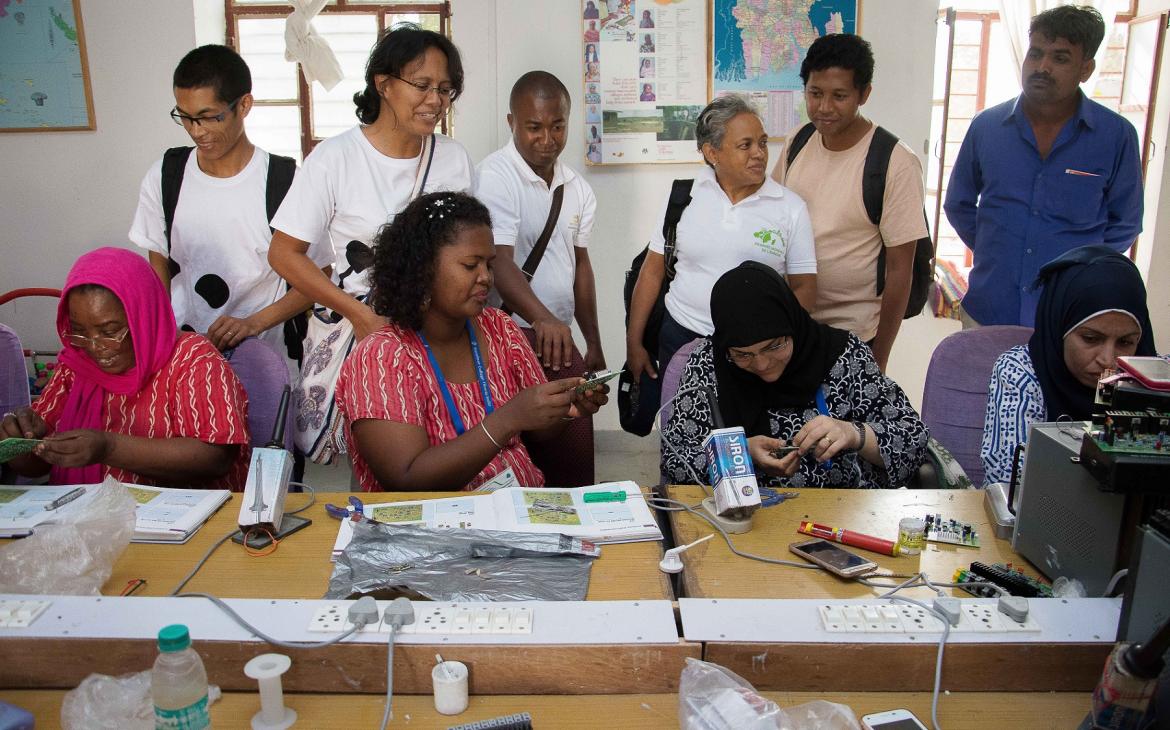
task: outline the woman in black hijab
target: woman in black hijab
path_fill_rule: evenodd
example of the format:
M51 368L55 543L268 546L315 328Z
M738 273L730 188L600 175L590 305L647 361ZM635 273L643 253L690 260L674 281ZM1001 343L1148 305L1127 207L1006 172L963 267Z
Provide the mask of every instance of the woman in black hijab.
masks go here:
M712 289L711 306L714 334L696 346L685 367L673 412L662 435L662 473L672 483L692 483L705 472L704 438L716 426L703 389L714 388L724 425L744 427L758 475L774 486L890 488L905 486L925 459L928 437L924 425L898 385L882 374L869 348L850 333L815 322L801 306L782 277L773 268L748 261L723 275ZM780 457L773 453L790 444L798 450Z
M1037 308L1034 330L1028 344L1015 347L1001 355L993 368L981 452L986 474L985 483L1006 482L1010 478L1012 457L1017 445L1026 442L1028 427L1034 423L1061 420L1085 421L1091 419L1096 384L1103 371L1115 367L1117 357L1130 355L1155 356L1154 338L1148 314L1146 289L1137 268L1127 257L1102 245L1075 248L1042 267L1036 284L1043 287Z

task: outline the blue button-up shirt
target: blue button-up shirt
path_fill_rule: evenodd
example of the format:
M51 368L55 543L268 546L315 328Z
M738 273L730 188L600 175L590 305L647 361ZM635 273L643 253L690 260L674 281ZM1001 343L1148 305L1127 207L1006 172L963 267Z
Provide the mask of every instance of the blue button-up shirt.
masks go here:
M1047 157L1041 160L1033 131L1018 98L984 110L973 120L955 162L945 200L945 210L950 223L973 254L973 265L962 307L979 323L1033 326L1039 291L1032 288L1040 267L1067 251L1086 244L1103 243L1123 253L1140 233L1143 209L1140 157L1135 129L1127 120L1081 94L1078 111L1060 131Z

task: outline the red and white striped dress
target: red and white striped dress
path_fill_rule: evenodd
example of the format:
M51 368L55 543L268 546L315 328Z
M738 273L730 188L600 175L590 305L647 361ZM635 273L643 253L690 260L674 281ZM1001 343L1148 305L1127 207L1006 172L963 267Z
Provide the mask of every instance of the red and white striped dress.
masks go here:
M432 447L454 439L457 435L423 345L416 332L391 324L361 341L348 357L341 369L335 392L337 405L345 419L346 436L355 472L363 491L382 491L381 487L356 445L352 432L352 422L363 419L376 419L409 424L423 428ZM497 409L523 389L545 382L544 374L531 347L512 319L497 309L486 307L476 320L481 337L479 342L494 403ZM513 469L520 485L531 487L544 486L544 476L532 461L521 439L517 437L511 440L464 489L475 489L509 467ZM453 383L448 381L448 386L467 431L475 428L486 415L478 383Z
M141 391L133 395L105 394L103 429L109 432L148 438L191 437L210 444L240 444L239 454L226 476L206 485L166 484L120 468L103 465L103 476L111 476L123 482L169 487L189 488L195 486L242 491L246 480L251 451L247 420L247 398L241 384L220 352L203 336L191 333L180 333L170 360L148 380ZM42 394L32 406L46 423L50 434L54 432L76 375L68 366L59 365Z

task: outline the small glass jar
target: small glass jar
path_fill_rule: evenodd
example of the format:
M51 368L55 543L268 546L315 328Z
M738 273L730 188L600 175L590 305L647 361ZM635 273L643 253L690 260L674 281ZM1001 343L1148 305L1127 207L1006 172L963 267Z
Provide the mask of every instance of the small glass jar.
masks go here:
M899 529L898 546L900 555L917 555L926 547L925 530L925 520L913 517L907 517L899 521Z

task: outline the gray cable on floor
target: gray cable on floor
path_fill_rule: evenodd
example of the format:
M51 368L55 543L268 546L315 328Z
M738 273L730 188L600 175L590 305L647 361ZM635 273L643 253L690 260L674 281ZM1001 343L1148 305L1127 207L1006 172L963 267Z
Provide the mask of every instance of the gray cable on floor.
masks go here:
M210 601L231 618L240 626L255 636L275 646L291 649L310 649L321 648L333 645L356 633L361 627L354 625L349 629L338 635L328 640L319 642L288 642L271 637L256 627L249 623L221 599L212 595L204 593L193 592L180 594L176 597L187 598L204 598Z

